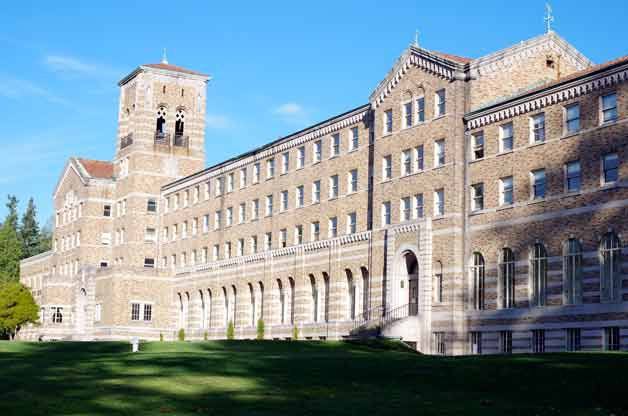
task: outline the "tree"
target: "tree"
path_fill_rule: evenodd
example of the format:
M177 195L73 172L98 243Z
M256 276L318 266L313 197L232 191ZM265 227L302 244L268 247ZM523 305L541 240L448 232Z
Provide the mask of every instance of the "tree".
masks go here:
M264 321L261 319L259 319L257 323L257 328L256 333L257 331L257 337L255 337L259 340L263 340L264 339L265 327Z
M46 223L41 229L39 236L39 241L38 254L48 251L52 249L52 238L53 234L52 229L52 221L50 218Z
M0 284L0 330L4 330L12 340L22 327L28 323L32 323L36 324L38 321L38 307L28 288L17 282L8 282Z
M40 253L40 230L37 218L36 209L33 198L30 198L28 202L27 208L22 217L19 231L19 235L22 245L22 258L28 258L36 255Z
M227 331L226 335L228 340L234 340L235 330L233 322L233 321L230 320L228 323Z
M19 263L22 253L22 246L18 235L17 226L18 221L17 206L17 199L13 196L9 196L8 201L6 205L9 211L0 229L0 281L17 281L19 278Z

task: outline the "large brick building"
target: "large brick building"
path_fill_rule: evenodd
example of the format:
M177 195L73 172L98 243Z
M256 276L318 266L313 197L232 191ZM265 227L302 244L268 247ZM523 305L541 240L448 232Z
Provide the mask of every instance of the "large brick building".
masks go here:
M468 59L410 45L371 94L368 103L211 167L204 168L206 75L164 63L140 66L120 82L119 126L116 153L112 163L71 157L54 192L55 222L53 251L21 262L22 282L31 287L41 307L42 326L24 328L21 338L119 339L134 336L172 339L179 328L185 328L188 338L225 338L228 321L234 323L236 338L254 338L256 322L263 318L267 338L289 339L295 326L303 339L336 339L380 325L384 334L401 336L426 353L452 354L628 348L628 264L627 259L628 169L628 57L596 66L554 32L548 33L480 58Z

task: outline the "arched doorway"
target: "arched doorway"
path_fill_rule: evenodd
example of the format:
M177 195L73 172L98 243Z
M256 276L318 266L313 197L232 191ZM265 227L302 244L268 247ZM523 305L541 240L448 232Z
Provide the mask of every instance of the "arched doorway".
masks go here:
M408 311L409 315L414 316L418 314L419 292L418 265L418 261L415 254L409 251L403 255L408 286L408 300L407 298L408 306Z

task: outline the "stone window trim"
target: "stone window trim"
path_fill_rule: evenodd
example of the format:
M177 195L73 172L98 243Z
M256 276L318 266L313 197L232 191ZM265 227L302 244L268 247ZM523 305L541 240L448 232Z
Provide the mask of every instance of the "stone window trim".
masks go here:
M568 104L564 105L562 113L563 117L563 137L565 137L576 134L580 132L582 127L581 124L581 107L579 102L575 102Z
M529 116L529 142L531 145L536 144L545 143L546 139L546 121L545 112L540 112Z
M614 91L606 94L600 95L598 104L599 112L598 118L599 122L599 125L604 125L616 122L618 120L617 97L617 93Z
M145 322L151 322L153 321L152 317L155 303L151 301L137 300L130 300L129 304L131 312L131 321L138 322L142 321Z
M616 185L620 178L619 176L621 164L618 153L616 152L610 152L603 155L600 159L600 187L607 187Z
M582 171L581 164L579 160L572 160L565 163L563 167L564 175L564 192L568 194L575 194L580 192L582 187Z

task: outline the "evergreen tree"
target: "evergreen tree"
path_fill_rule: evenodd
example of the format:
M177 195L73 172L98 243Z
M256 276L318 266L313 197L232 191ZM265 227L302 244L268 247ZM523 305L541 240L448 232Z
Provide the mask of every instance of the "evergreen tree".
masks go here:
M48 251L52 249L52 238L53 234L52 229L52 220L51 217L41 229L39 235L38 254Z
M7 283L0 283L0 331L6 331L12 340L22 327L28 323L37 323L38 319L38 307L34 300L30 291L24 286L17 282L11 282Z
M28 206L22 217L19 232L20 240L22 244L22 258L28 258L36 255L40 253L40 230L36 215L36 209L33 198L30 198L28 202Z
M7 204L8 213L0 229L0 281L17 281L19 278L19 262L22 257L22 246L19 237L17 227L18 222L17 205L17 200L15 196L9 196Z

